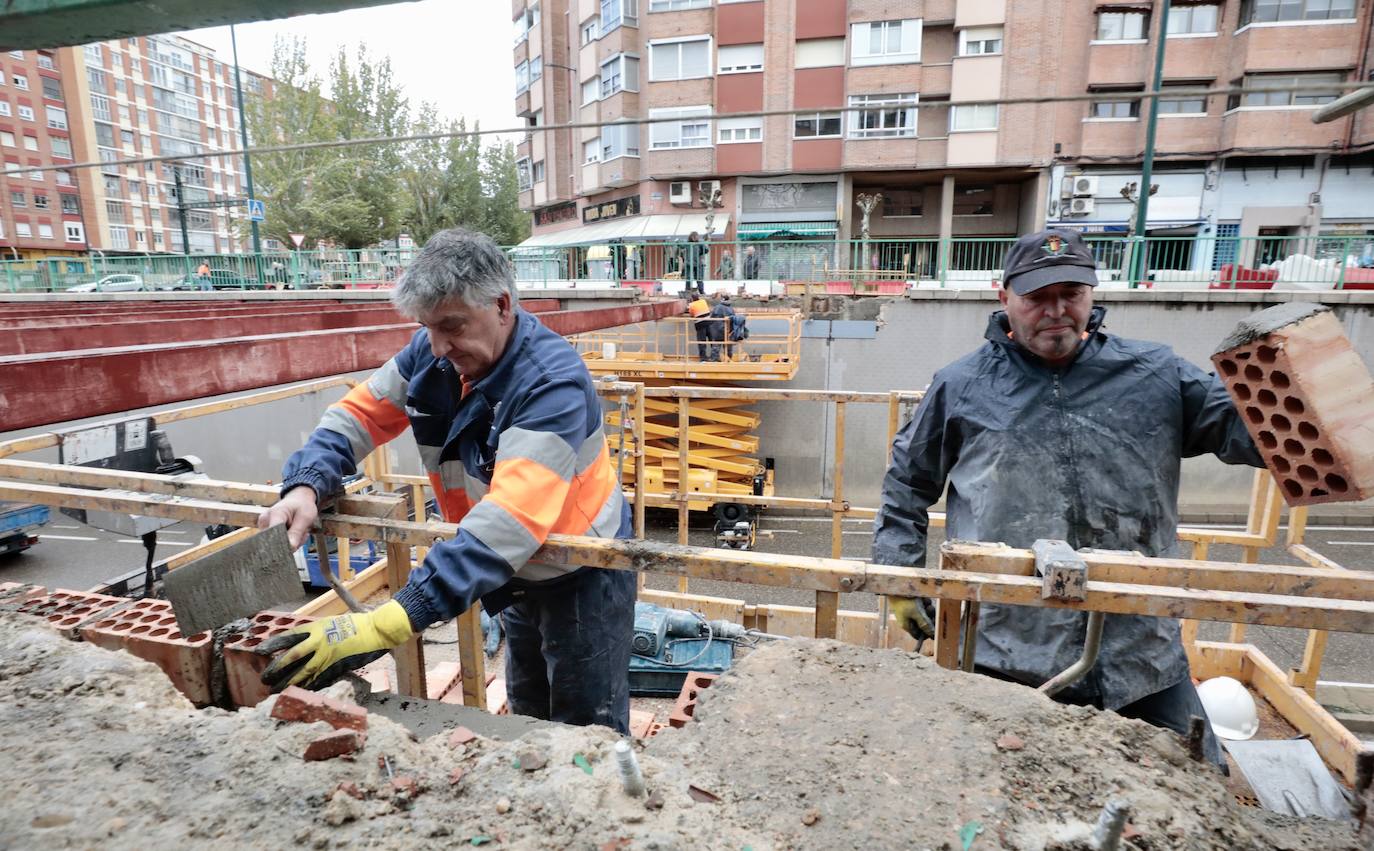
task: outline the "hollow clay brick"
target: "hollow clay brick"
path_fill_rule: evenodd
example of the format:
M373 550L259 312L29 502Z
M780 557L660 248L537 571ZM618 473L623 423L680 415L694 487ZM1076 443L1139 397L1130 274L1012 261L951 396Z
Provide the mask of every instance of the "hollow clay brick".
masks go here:
M427 698L433 700L439 700L460 684L461 678L461 670L458 662L443 662L428 670L426 674L426 682Z
M247 632L233 635L224 642L222 652L229 696L236 706L250 707L255 706L271 694L270 688L261 682L261 674L272 661L271 657L255 653L254 649L268 639L299 625L312 622L313 618L302 618L278 612L263 612L254 616Z
M337 729L346 729L365 732L368 724L368 712L361 707L333 699L325 695L295 686L289 686L278 696L269 717L288 722L310 723L322 721Z
M33 597L17 606L18 611L45 618L55 628L68 638L78 638L80 628L100 615L131 603L127 598L61 589L56 589L45 595Z
M706 674L697 672L689 672L677 700L675 707L669 716L668 721L669 726L680 728L693 718L699 693L712 684L717 675Z
M81 630L81 637L88 642L114 650L122 650L156 665L166 674L176 688L194 704L204 706L212 702L211 671L213 659L212 638L209 631L186 637L180 633L171 605L166 600L144 599L120 609L107 611L104 617L87 623Z
M1283 304L1249 316L1212 360L1289 506L1360 500L1374 496L1374 381L1331 310L1309 305Z

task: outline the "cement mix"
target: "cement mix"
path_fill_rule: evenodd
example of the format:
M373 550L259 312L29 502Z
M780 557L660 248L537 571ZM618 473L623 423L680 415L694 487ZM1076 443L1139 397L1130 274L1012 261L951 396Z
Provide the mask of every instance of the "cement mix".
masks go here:
M936 668L922 656L799 639L759 649L701 694L695 724L654 737L639 756L650 798L630 798L621 791L612 750L618 736L603 728L539 727L510 742L480 738L454 746L447 731L419 740L385 716L370 714L365 747L354 756L307 763L301 757L308 742L331 730L324 724L281 723L269 717L272 699L249 711L194 710L151 663L62 638L36 618L0 613L0 848L451 847L456 844L520 848L753 848L1086 848L1087 831L1108 799L1132 802L1127 848L1356 848L1351 827L1331 822L1261 820L1231 800L1213 770L1189 760L1176 736L1114 715L1058 705L1025 688Z

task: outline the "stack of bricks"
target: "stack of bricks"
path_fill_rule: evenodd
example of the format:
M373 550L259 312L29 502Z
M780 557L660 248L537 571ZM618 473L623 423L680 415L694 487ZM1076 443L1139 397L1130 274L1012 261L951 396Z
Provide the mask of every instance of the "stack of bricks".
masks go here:
M166 600L142 599L120 609L107 612L105 616L81 628L80 633L84 641L112 650L122 650L157 665L184 696L199 707L212 703L212 638L210 632L201 632L187 638L180 633L172 606Z
M271 694L270 689L260 681L261 674L272 661L271 657L254 652L255 648L266 640L289 630L296 626L312 622L314 618L303 618L281 612L263 612L254 616L247 632L234 635L225 641L222 652L229 696L235 706L254 707Z
M45 594L30 596L17 607L17 611L45 618L51 625L68 638L76 638L81 627L103 614L130 603L128 599L106 595L58 589Z
M1374 496L1374 381L1331 310L1308 303L1293 302L1261 311L1244 320L1211 358L1289 506L1359 500Z
M675 707L668 717L668 725L674 728L682 728L693 719L699 693L710 686L717 676L698 672L689 672L677 700Z

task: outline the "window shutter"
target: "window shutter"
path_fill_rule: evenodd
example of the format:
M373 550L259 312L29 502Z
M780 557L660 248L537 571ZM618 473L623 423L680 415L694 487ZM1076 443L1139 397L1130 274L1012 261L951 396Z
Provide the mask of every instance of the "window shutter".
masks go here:
M685 42L680 45L682 49L681 70L680 77L685 78L703 77L711 75L711 61L710 40L701 41Z
M901 53L906 54L914 54L919 61L920 53L921 26L923 22L919 19L906 19L901 22L902 44Z
M870 55L870 23L857 23L852 26L851 39L852 56L856 58Z

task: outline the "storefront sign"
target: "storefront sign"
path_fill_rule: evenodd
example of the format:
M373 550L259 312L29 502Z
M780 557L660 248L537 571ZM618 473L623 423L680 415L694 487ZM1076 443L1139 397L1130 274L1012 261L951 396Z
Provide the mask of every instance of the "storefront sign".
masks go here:
M640 213L640 199L638 195L634 195L586 207L582 211L584 223L591 223L606 220L637 215Z
M534 211L535 226L542 226L576 220L577 216L577 206L574 201Z

